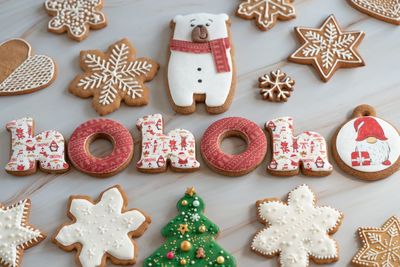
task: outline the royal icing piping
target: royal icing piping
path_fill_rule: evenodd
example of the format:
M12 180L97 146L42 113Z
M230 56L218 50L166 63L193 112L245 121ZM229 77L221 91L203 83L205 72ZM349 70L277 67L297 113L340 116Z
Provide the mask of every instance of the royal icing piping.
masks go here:
M342 218L342 214L338 210L325 206L315 206L315 196L308 186L301 185L289 193L288 202L284 203L276 200L265 200L257 203L257 211L260 218L268 227L259 232L252 241L251 248L258 253L268 256L273 256L280 253L280 266L285 267L305 267L309 265L309 257L321 260L333 260L338 258L338 250L336 242L329 236L330 232L338 228Z
M220 46L216 47L212 47L212 50L219 49L225 49L226 61L229 71L218 72L218 70L213 53L206 53L184 52L171 50L171 54L168 66L168 79L171 96L175 105L182 107L192 106L194 94L206 94L205 104L210 107L216 107L224 105L227 99L231 89L233 76L233 70L231 54L231 48L227 46ZM192 42L191 34L194 28L200 25L206 26L208 33L210 42L229 38L227 24L229 17L225 14L221 14L217 15L213 14L200 13L183 16L182 15L176 16L174 20L175 24L173 36L173 40Z
M136 124L142 133L142 149L141 158L137 163L137 167L140 169L161 169L166 167L167 161L169 161L172 167L178 169L196 169L200 167L200 163L196 160L195 143L195 139L192 133L183 129L176 129L172 130L166 134L163 133L163 119L161 114L154 114L138 119Z
M58 31L65 27L70 34L77 38L79 38L86 35L89 28L89 26L100 27L106 23L105 15L100 11L103 0L46 0L45 6L48 11L54 12L57 14L48 22L48 29Z
M274 101L278 102L282 101L286 102L290 96L292 91L294 87L295 81L285 73L278 69L279 70L273 71L269 74L270 75L266 74L259 79L259 87L261 88L260 93L265 100Z
M386 19L392 23L399 24L400 24L400 0L350 0L351 2L363 11L368 13L371 12L376 15L380 18Z
M72 223L64 226L60 229L55 238L58 243L65 247L70 246L76 243L80 243L82 247L79 256L79 261L82 267L96 267L101 265L105 252L119 260L127 261L131 261L135 259L135 246L133 241L128 235L135 231L140 227L147 222L146 216L137 210L124 211L125 201L118 187L113 187L103 193L99 202L95 204L84 198L72 198L69 212L76 220Z
M396 163L400 156L400 138L399 134L395 128L387 122L379 118L370 116L361 117L353 119L346 123L339 131L336 140L336 149L341 160L348 166L356 170L364 172L376 172L384 170Z
M331 172L333 168L328 159L326 140L318 133L307 131L294 137L293 118L289 117L282 117L267 122L265 127L272 132L273 146L273 156L268 168L269 170L274 171L288 172L298 170L301 162L305 170L318 173L319 172Z
M23 250L32 246L44 239L45 237L41 232L28 224L28 220L30 208L30 201L26 199L12 206L0 208L0 234L1 238L0 251L0 264L11 267L19 267L22 259Z
M31 118L21 118L7 123L7 128L11 133L11 147L12 151L10 159L5 168L7 171L14 172L21 172L32 171L36 169L36 162L39 161L41 169L48 171L63 172L68 170L69 166L65 159L65 140L61 133L54 131L46 131L36 135L34 135L34 120Z

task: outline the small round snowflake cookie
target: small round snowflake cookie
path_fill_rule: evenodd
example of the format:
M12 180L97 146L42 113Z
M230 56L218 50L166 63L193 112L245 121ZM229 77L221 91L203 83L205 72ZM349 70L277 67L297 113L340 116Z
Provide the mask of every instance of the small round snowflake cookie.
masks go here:
M323 264L335 262L339 259L338 246L335 240L330 236L338 230L343 218L343 214L339 211L328 206L316 206L316 199L315 195L307 185L300 185L289 193L287 202L282 202L274 198L260 200L256 203L259 220L268 227L256 233L251 245L251 249L257 253L267 257L271 257L279 255L279 262L281 267L308 267L310 259L319 264Z
M260 93L264 99L273 102L287 102L288 98L290 97L295 85L295 81L279 69L271 72L270 71L270 75L266 74L259 78L259 83Z
M46 0L44 5L47 12L52 18L48 24L48 30L51 32L61 34L67 31L68 37L76 41L81 41L88 37L89 29L93 29L95 30L103 28L108 24L105 15L100 11L103 7L103 0Z

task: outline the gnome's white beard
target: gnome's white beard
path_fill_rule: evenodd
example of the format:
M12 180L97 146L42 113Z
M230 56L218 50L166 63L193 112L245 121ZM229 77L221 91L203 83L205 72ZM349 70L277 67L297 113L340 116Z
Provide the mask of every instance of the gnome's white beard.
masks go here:
M389 159L390 148L387 142L381 140L377 140L377 142L373 144L368 143L365 139L364 141L358 141L356 147L356 151L360 152L364 151L368 152L371 160L371 165L376 165L381 164L385 161Z

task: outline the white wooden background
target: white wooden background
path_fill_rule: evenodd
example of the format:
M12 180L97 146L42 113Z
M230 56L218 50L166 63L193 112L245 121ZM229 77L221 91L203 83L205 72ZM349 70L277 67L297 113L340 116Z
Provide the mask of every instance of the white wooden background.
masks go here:
M51 87L30 95L0 98L0 145L0 165L5 166L9 155L9 134L4 127L7 122L24 116L35 117L37 131L55 129L63 133L67 139L80 123L97 116L91 105L91 100L84 100L71 95L67 90L69 82L80 72L78 60L79 51L89 49L105 49L112 43L126 36L132 41L141 56L149 56L161 63L161 70L153 82L149 83L151 99L147 107L123 107L106 117L122 122L133 134L136 146L134 160L125 171L114 177L102 180L87 176L74 169L62 175L47 175L42 173L22 178L10 176L2 169L0 180L0 202L8 204L29 196L33 202L31 222L51 235L60 224L66 221L66 204L70 194L87 194L93 197L110 186L120 184L125 188L130 200L129 206L145 210L154 219L149 229L138 241L140 254L137 266L164 242L159 230L176 215L175 204L188 186L195 186L207 204L206 215L222 229L218 241L227 251L232 252L241 267L277 266L276 260L263 258L250 251L249 244L254 234L263 227L256 219L255 201L267 197L284 197L289 190L302 183L308 183L319 196L319 203L334 206L345 213L344 223L334 237L340 245L340 261L333 266L346 266L360 246L354 232L360 226L379 226L391 215L400 215L400 173L379 182L364 182L343 173L336 166L332 175L324 178L309 178L302 176L287 178L272 177L266 173L267 160L253 172L243 177L233 178L221 176L209 170L201 159L201 170L191 174L166 173L155 175L142 174L134 169L139 156L140 134L134 125L138 117L158 112L163 114L167 131L177 127L186 128L194 133L198 142L208 125L218 119L229 116L242 116L254 121L262 127L266 120L281 116L294 115L296 131L317 130L329 140L337 127L347 119L355 106L364 102L375 106L380 116L400 127L400 67L400 28L371 18L350 7L345 0L296 0L295 5L298 17L288 22L280 22L269 32L261 32L250 22L234 17L239 0L106 0L104 11L109 19L109 26L99 31L91 31L89 38L80 43L69 40L66 36L48 33L46 27L49 19L43 8L43 0L0 0L0 41L21 36L29 41L36 52L49 55L55 59L59 68L58 78ZM174 113L168 102L164 83L170 19L179 13L201 12L224 12L231 15L238 70L238 89L229 112L215 116L206 114L202 105L194 115L184 116ZM299 45L293 31L294 26L309 26L318 27L329 14L334 14L343 27L350 30L363 30L367 35L358 50L366 62L366 67L338 71L328 84L322 83L311 67L290 63L286 59ZM288 103L274 104L261 100L257 88L258 76L280 67L296 80L296 88ZM43 243L25 253L23 267L47 266L67 267L74 266L75 255L59 249L47 238ZM223 142L228 152L243 149L244 143L235 140ZM107 150L104 142L95 147L100 152Z

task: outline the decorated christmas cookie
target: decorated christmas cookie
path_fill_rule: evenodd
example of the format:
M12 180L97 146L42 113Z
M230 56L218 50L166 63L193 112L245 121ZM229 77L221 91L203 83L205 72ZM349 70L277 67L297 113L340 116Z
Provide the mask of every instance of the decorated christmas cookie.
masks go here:
M399 133L396 128L384 120L376 117L376 113L373 107L366 105L360 105L353 112L352 119L347 122L339 128L332 141L334 159L337 161L339 167L347 173L365 180L375 180L384 178L392 174L400 168L400 138Z
M310 259L319 264L324 264L334 262L339 259L338 246L336 242L329 236L336 232L341 224L344 215L339 211L333 208L326 206L316 206L316 198L314 194L307 185L301 185L293 190L289 193L287 202L282 202L274 198L257 201L257 212L260 221L268 227L257 233L252 242L251 249L257 253L267 257L271 257L279 255L279 262L281 267L308 267Z
M273 150L272 159L268 166L267 171L273 175L282 176L291 176L299 174L300 168L303 174L311 176L324 176L328 175L332 172L333 168L328 159L327 146L326 142L323 136L315 132L308 131L296 136L294 135L293 118L289 117L282 117L266 122L266 129L272 134Z
M327 82L333 75L338 68L350 68L364 66L365 64L363 60L358 53L356 49L364 38L364 32L358 31L343 31L339 26L334 16L332 15L328 17L320 28L296 27L295 30L301 42L302 46L289 57L289 60L301 64L313 65L324 82Z
M270 75L266 74L259 78L259 82L260 94L262 95L263 99L268 100L274 102L286 102L290 96L294 88L295 82L292 78L286 75L287 74L278 69L279 70L273 71L269 74Z
M21 118L21 119L10 121L6 126L11 134L11 154L10 159L5 168L8 173L18 176L30 175L36 172L38 163L41 171L51 173L62 173L68 171L69 166L65 159L65 140L61 133L54 131L46 131L36 135L34 135L34 120L31 118Z
M30 93L48 87L56 78L56 66L54 62L50 57L43 55L33 55L31 45L24 40L20 39L11 39L0 44L0 95L17 95Z
M46 235L29 224L29 216L31 207L31 203L29 199L25 199L11 206L5 207L0 204L0 234L1 238L0 255L0 265L7 267L21 267L24 251L25 250L36 245L46 238Z
M158 266L173 267L189 266L198 267L203 267L207 266L212 267L236 267L236 262L233 256L229 254L224 250L215 242L215 238L218 234L219 230L218 226L213 223L203 214L205 207L203 200L198 196L193 188L188 188L183 198L177 204L179 214L163 228L161 234L167 239L165 243L149 257L144 262L143 267L154 267Z
M110 113L119 108L121 101L130 106L139 106L148 104L148 88L145 87L144 83L153 79L158 71L159 65L154 61L148 58L135 58L136 51L130 42L126 39L123 39L118 42L110 46L106 53L96 50L82 51L80 54L80 64L84 74L78 75L72 82L69 88L70 92L79 97L86 98L93 96L93 106L100 115L105 115Z
M141 159L137 163L137 167L139 171L154 173L166 171L168 163L171 165L171 169L178 172L193 171L197 170L200 166L200 163L196 160L195 139L192 133L183 129L176 129L172 130L166 134L163 133L163 119L161 114L154 114L138 119L136 124L138 128L142 133L142 146Z
M272 28L276 24L277 20L290 20L296 18L295 9L292 4L293 0L243 0L236 13L241 18L250 20L253 19L260 30L266 31Z
M136 242L131 238L141 236L146 230L151 221L150 217L138 209L127 209L128 199L124 192L120 186L115 186L104 191L95 203L90 197L84 196L71 196L69 204L68 216L72 221L61 226L57 231L53 238L53 242L66 251L77 250L76 258L79 266L86 267L105 267L108 258L113 263L117 265L130 265L135 264L137 257L138 251Z
M222 113L228 109L232 101L234 92L236 85L236 70L233 58L234 54L232 46L232 40L230 30L230 21L228 15L224 14L211 14L199 13L201 14L180 15L176 16L171 24L173 33L170 43L170 52L168 68L168 89L172 106L176 112L186 114L194 112L196 108L196 102L205 102L206 110L210 113Z
M400 262L400 221L398 217L394 216L387 220L381 228L363 227L358 230L360 240L362 244L362 247L357 254L353 257L352 262L353 265L361 267L367 266L376 267L392 267L399 266Z
M89 29L93 29L95 30L103 28L107 25L106 17L101 11L103 4L103 0L46 0L45 4L45 8L49 15L53 17L48 24L48 31L60 34L66 32L70 38L76 41L81 41L87 37L89 33Z
M351 5L360 11L380 20L393 24L400 25L400 0L348 0Z

